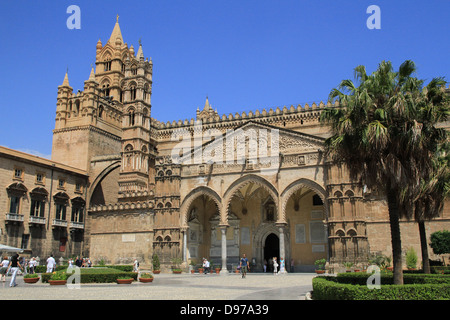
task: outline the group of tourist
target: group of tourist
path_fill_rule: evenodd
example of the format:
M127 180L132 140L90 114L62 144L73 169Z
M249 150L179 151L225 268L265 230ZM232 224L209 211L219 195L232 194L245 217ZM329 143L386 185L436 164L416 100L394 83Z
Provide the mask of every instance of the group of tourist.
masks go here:
M90 259L91 258L85 257L87 258L80 258L78 255L75 260L75 261L71 258L69 258L68 263L68 268L70 269L74 267L75 266L80 268L91 267L92 267L92 263Z
M285 265L285 260L281 257L279 262L281 262L278 265L277 257L273 257L270 261L269 259L269 267L266 259L264 260L264 264L263 268L264 272L267 272L268 270L268 266L272 271L273 269L273 274L276 275L281 274L286 272ZM291 262L291 272L293 268L293 262ZM278 267L280 267L280 268L278 271Z
M24 269L22 265L19 260L19 256L20 255L16 254L9 259L5 256L2 261L1 263L0 274L3 282L7 281L6 280L6 275L9 271L12 275L10 283L10 287L14 287L17 286L16 281L15 283L17 273L19 270L19 268L23 270Z

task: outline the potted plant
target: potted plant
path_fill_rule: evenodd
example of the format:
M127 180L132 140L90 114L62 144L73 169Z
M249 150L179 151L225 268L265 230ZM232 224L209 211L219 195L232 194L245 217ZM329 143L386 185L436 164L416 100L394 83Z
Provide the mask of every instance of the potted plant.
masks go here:
M139 277L139 281L142 282L146 283L154 281L153 280L153 275L150 273L141 273Z
M406 256L406 263L408 270L416 270L417 263L418 259L418 257L415 250L412 247L407 251Z
M58 271L54 271L56 272L53 272L49 280L49 284L52 285L65 285L67 282L67 274L64 272Z
M204 269L202 266L198 268L198 270L199 274L203 274L204 273Z
M327 259L323 258L315 261L315 266L316 264L317 268L315 271L317 274L321 274L325 273L325 268L326 260Z
M182 271L180 267L181 262L182 262L181 258L174 258L173 257L172 262L174 265L173 267L172 265L172 272L176 274L178 274L182 273Z
M24 282L26 283L30 283L30 284L38 282L40 278L38 274L27 274L25 275L24 276Z
M190 262L189 267L191 274L194 274L195 272L195 261L193 258Z
M343 263L343 264L346 269L346 272L351 272L351 268L353 267L353 263L351 262L347 262Z
M220 274L221 267L219 265L215 265L214 267L216 274Z
M160 264L158 256L155 253L152 257L153 271L154 274L159 274L160 272Z
M117 278L116 281L119 284L131 284L134 280L134 279L128 276L121 276Z

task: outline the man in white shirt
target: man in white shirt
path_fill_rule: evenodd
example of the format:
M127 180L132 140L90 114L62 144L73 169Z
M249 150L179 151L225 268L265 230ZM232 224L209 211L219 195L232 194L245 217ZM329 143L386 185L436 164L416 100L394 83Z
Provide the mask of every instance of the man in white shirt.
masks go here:
M51 255L47 260L47 273L52 273L56 267L56 262L54 258L53 259L53 255Z

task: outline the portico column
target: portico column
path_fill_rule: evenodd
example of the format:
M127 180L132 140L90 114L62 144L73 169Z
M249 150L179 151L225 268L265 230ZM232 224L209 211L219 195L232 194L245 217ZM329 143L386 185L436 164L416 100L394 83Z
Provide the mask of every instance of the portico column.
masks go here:
M279 245L280 259L279 263L281 260L281 258L283 258L285 262L285 273L286 271L286 264L285 245L285 239L284 232L285 224L283 223L279 223L277 224L279 231Z
M187 262L187 230L189 229L185 228L182 228L183 238L183 253L182 251L183 257L183 261L186 262Z
M219 227L221 231L221 251L222 263L222 267L220 273L222 275L226 275L228 274L227 265L227 252L226 233L227 227L228 226L224 225L219 226Z

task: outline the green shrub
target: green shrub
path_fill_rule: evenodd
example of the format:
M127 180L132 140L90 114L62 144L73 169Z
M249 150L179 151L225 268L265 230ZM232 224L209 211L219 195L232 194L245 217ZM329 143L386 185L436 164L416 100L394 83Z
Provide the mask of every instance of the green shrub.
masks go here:
M381 273L381 289L374 289L370 290L367 286L367 279L371 274L357 273L343 273L333 277L317 277L313 279L313 299L354 300L366 299L375 300L415 300L438 299L450 299L450 276L417 274L412 274L404 275L404 286L399 286L393 285L393 278L391 273Z
M431 243L430 241L430 246L435 254L443 254L450 253L450 231L446 230L441 230L443 231L438 231L431 234L430 237Z
M152 259L153 270L160 270L160 264L158 256L159 255L153 254Z
M313 280L313 294L312 296L314 300L431 300L450 299L450 284L415 284L393 285L381 285L381 289L370 289L365 285L355 285L337 282L333 277L315 277Z
M450 284L450 276L438 274L408 273L403 274L404 284ZM366 273L341 273L334 277L330 277L331 281L335 281L339 283L345 284L362 285L366 285L368 277L372 274ZM381 285L393 285L393 273L380 273L380 279Z
M416 251L412 247L407 251L406 256L406 264L408 268L415 269L417 266L418 257Z
M103 266L94 266L90 268L80 268L83 269L104 268L109 268L118 269L122 271L129 272L133 271L133 266L131 265L105 265ZM40 265L35 267L35 272L38 273L46 273L47 269L45 265ZM66 271L68 267L68 265L61 265L57 266L55 271Z
M153 278L153 275L150 273L141 273L139 277L142 278Z
M111 283L115 282L120 277L132 278L137 281L137 273L133 272L128 272L116 269L108 268L80 268L80 283ZM52 274L50 273L42 273L42 282L47 283ZM71 273L67 273L67 277L70 277Z

